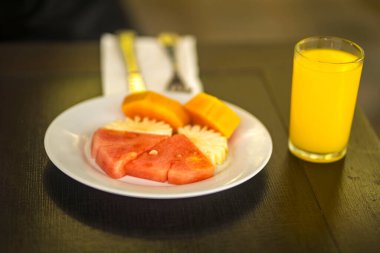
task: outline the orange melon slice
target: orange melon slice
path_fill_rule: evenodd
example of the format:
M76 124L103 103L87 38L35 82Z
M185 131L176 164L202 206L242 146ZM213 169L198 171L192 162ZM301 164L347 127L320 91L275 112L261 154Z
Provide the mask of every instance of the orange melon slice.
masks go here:
M142 118L145 117L166 122L170 125L175 129L183 126L189 123L190 118L185 108L178 102L172 99L152 91L145 91L143 92L133 93L125 97L125 98L122 104L122 110L125 115L129 117L133 117L138 116Z
M229 138L235 130L240 123L240 119L238 115L227 105L216 97L207 94L202 92L195 96L184 105L190 115L193 124L196 124L209 127L210 128L221 133L221 134L227 138Z

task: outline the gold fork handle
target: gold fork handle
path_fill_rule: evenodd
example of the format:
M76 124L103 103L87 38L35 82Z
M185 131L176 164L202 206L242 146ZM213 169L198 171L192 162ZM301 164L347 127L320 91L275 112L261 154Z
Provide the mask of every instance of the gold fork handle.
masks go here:
M128 76L127 78L128 82L128 87L130 92L136 92L145 91L146 89L143 78L139 69L138 65L134 46L135 44L135 32L131 31L120 31L118 35L119 42L123 56L126 65Z

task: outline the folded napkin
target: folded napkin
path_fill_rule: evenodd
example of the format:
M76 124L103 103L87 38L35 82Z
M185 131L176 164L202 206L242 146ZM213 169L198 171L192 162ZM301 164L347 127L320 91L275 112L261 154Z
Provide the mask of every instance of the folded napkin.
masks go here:
M164 90L173 75L173 68L166 53L155 37L137 37L135 41L135 48L137 60L148 90L152 90L157 92L167 94L168 92ZM128 94L127 73L121 50L119 46L117 37L112 34L106 34L101 37L101 68L103 95L124 94ZM191 87L191 93L186 94L184 92L183 95L189 98L203 90L201 82L198 75L198 70L195 38L191 36L184 36L179 39L177 48L179 71L183 79L187 86Z

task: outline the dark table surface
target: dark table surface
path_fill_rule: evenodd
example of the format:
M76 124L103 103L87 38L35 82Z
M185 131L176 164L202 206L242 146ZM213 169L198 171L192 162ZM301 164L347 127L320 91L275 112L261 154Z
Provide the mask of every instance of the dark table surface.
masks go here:
M293 46L284 44L264 45L198 45L200 75L206 91L243 108L252 113L266 125L273 139L273 154L267 166L256 176L235 188L206 196L172 200L155 200L118 196L93 189L75 181L61 172L48 158L45 152L43 142L45 131L52 120L60 113L76 103L101 95L101 86L99 46L97 42L72 43L25 43L0 45L0 150L0 205L0 238L1 252L380 252L380 142L360 108L356 110L348 152L345 159L335 163L322 165L304 162L292 156L287 149L289 105Z

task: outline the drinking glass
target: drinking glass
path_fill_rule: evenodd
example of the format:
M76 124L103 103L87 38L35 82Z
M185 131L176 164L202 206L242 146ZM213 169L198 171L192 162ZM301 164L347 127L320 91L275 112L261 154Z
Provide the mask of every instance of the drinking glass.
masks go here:
M364 52L362 48L350 40L334 37L311 37L302 40L296 44L294 54L292 86L289 135L289 150L296 156L307 161L324 163L336 161L345 156L353 118L364 58Z

